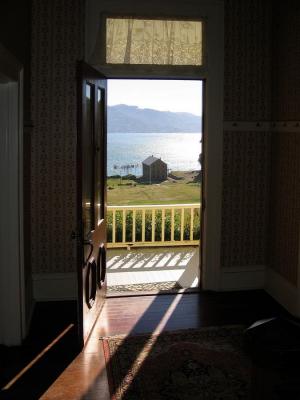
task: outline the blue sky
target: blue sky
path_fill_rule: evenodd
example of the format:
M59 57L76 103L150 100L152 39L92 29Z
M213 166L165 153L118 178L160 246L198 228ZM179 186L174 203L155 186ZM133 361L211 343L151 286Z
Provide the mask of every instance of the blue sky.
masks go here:
M197 115L202 115L202 81L162 80L145 80L111 79L108 82L108 105L124 104L137 106L141 108L149 108L162 111L183 112L188 112Z

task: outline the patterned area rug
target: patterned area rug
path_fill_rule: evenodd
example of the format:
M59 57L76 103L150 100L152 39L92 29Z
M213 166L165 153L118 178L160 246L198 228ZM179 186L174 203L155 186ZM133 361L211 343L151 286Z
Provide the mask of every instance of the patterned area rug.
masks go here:
M243 327L232 326L228 327L214 327L191 330L168 332L157 335L115 336L102 338L112 400L225 400L239 400L248 399L250 379L250 362L242 349L242 339Z

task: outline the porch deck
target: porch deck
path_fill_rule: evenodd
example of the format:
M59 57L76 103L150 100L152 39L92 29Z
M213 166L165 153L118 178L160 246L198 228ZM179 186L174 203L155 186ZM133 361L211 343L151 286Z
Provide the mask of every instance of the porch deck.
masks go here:
M156 287L163 289L168 289L173 287L182 288L194 288L198 286L199 282L199 246L186 246L184 247L170 247L148 248L132 248L131 250L119 249L108 249L107 272L108 289L112 291L143 290L149 290Z

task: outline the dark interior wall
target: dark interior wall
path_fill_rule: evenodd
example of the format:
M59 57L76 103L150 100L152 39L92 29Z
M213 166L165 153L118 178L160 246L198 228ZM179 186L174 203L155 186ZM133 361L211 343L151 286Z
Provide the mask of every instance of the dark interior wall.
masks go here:
M298 122L300 117L300 3L296 0L289 0L282 5L282 2L275 1L273 6L272 49L272 119L277 122L278 128L272 134L272 164L271 197L270 240L270 266L291 283L297 285L298 276L299 244L300 210L300 130Z
M271 108L271 76L270 72L271 52L271 0L225 0L225 63L224 122L241 122L241 129L225 128L224 132L222 218L222 266L229 267L267 264L267 257L269 206L270 158L271 141L269 132L256 128L256 123L270 120ZM74 228L75 188L74 168L75 164L74 119L74 88L71 79L75 60L80 57L83 34L80 22L84 20L79 0L52 1L41 6L39 1L33 0L33 56L48 61L34 66L32 83L34 122L32 153L32 240L33 267L35 272L63 272L74 271L74 247L67 238ZM155 0L150 13L190 15L197 13L197 1L191 1L183 5L179 2L162 2ZM149 13L148 3L143 1L138 3L102 0L101 5L102 11ZM38 245L38 239L43 234L44 242ZM64 101L67 92L69 101ZM67 68L62 67L67 63Z
M224 142L223 163L222 230L222 267L230 267L268 264L292 281L296 280L296 262L298 255L299 198L298 187L295 182L299 177L299 136L293 132L275 133L272 139L268 128L262 129L267 120L300 120L299 72L300 68L299 41L300 34L299 5L296 0L287 1L285 5L267 0L225 0ZM74 62L83 55L83 1L75 0L54 1L41 4L34 0L33 42L33 55L44 61L35 65L32 82L34 105L34 127L32 151L32 200L33 244L32 248L34 272L66 272L74 270L74 248L68 239L75 222L74 192L75 188L74 168L75 156L75 111ZM136 8L134 3L114 1L102 1L104 9L127 13ZM170 4L154 1L154 12L170 13ZM186 15L192 15L196 7L194 1L186 4ZM137 12L144 12L148 5L140 1ZM271 239L272 249L273 259L268 257L269 236ZM179 16L184 10L172 3ZM38 247L38 239L42 235L46 241ZM271 147L273 146L272 180L271 178ZM46 227L42 234L41 227ZM272 186L270 197L270 181ZM269 230L271 220L271 235ZM272 212L270 217L270 203Z
M73 272L76 268L76 242L71 239L71 232L76 229L76 141L77 137L76 94L76 62L84 57L84 0L54 0L48 1L32 0L32 30L31 41L32 45L31 76L31 105L33 126L31 141L31 254L32 269L34 273L54 273Z
M30 6L31 0L23 0L17 3L7 0L1 1L0 26L0 41L20 62L24 67L24 121L30 121L30 78L29 80L30 72Z
M271 6L269 0L245 0L241 1L237 0L225 0L224 15L225 22L224 43L225 47L224 74L224 121L256 121L269 120L271 107L270 98L271 94L270 89L271 83L270 68L271 46Z
M0 27L0 35L2 44L13 53L18 60L24 64L28 58L29 54L30 21L30 0L25 0L17 3L7 0L3 0L1 3L1 11L0 18L1 22Z
M76 268L76 259L75 242L70 239L72 230L76 228L76 81L76 60L83 58L84 45L85 0L54 0L48 1L32 0L32 72L31 76L32 116L33 124L31 154L31 259L34 273L59 273L74 272ZM100 9L107 12L151 14L165 15L192 16L197 13L198 1L194 0L184 3L179 0L153 0L150 8L147 0L140 1L100 0L102 1L87 1L88 6L99 11L94 13L96 20L100 15Z
M285 2L283 7L283 3L276 0L273 3L272 47L272 119L279 121L296 121L300 119L300 27L300 2L296 0L289 0Z
M24 195L23 199L24 205L24 247L25 289L26 305L25 309L27 314L26 321L30 318L32 299L32 282L31 278L30 243L30 153L31 155L30 132L31 119L30 110L30 48L31 16L31 0L24 0L17 2L6 0L1 0L0 25L0 41L6 48L9 52L13 54L22 65L24 74L23 79L23 102L24 106L23 111L24 126L23 137L23 171Z
M223 268L264 265L267 261L269 206L270 150L271 145L269 129L265 122L270 120L271 108L271 77L270 73L271 39L271 3L267 0L225 0L225 7L224 112L223 165L222 229L221 262Z

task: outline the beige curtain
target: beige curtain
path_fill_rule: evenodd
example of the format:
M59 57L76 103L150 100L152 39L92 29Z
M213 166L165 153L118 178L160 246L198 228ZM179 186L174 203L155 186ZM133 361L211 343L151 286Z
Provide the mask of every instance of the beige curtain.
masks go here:
M136 19L130 18L108 18L106 28L106 62L114 64L136 64L179 65L202 65L202 21L151 20Z

